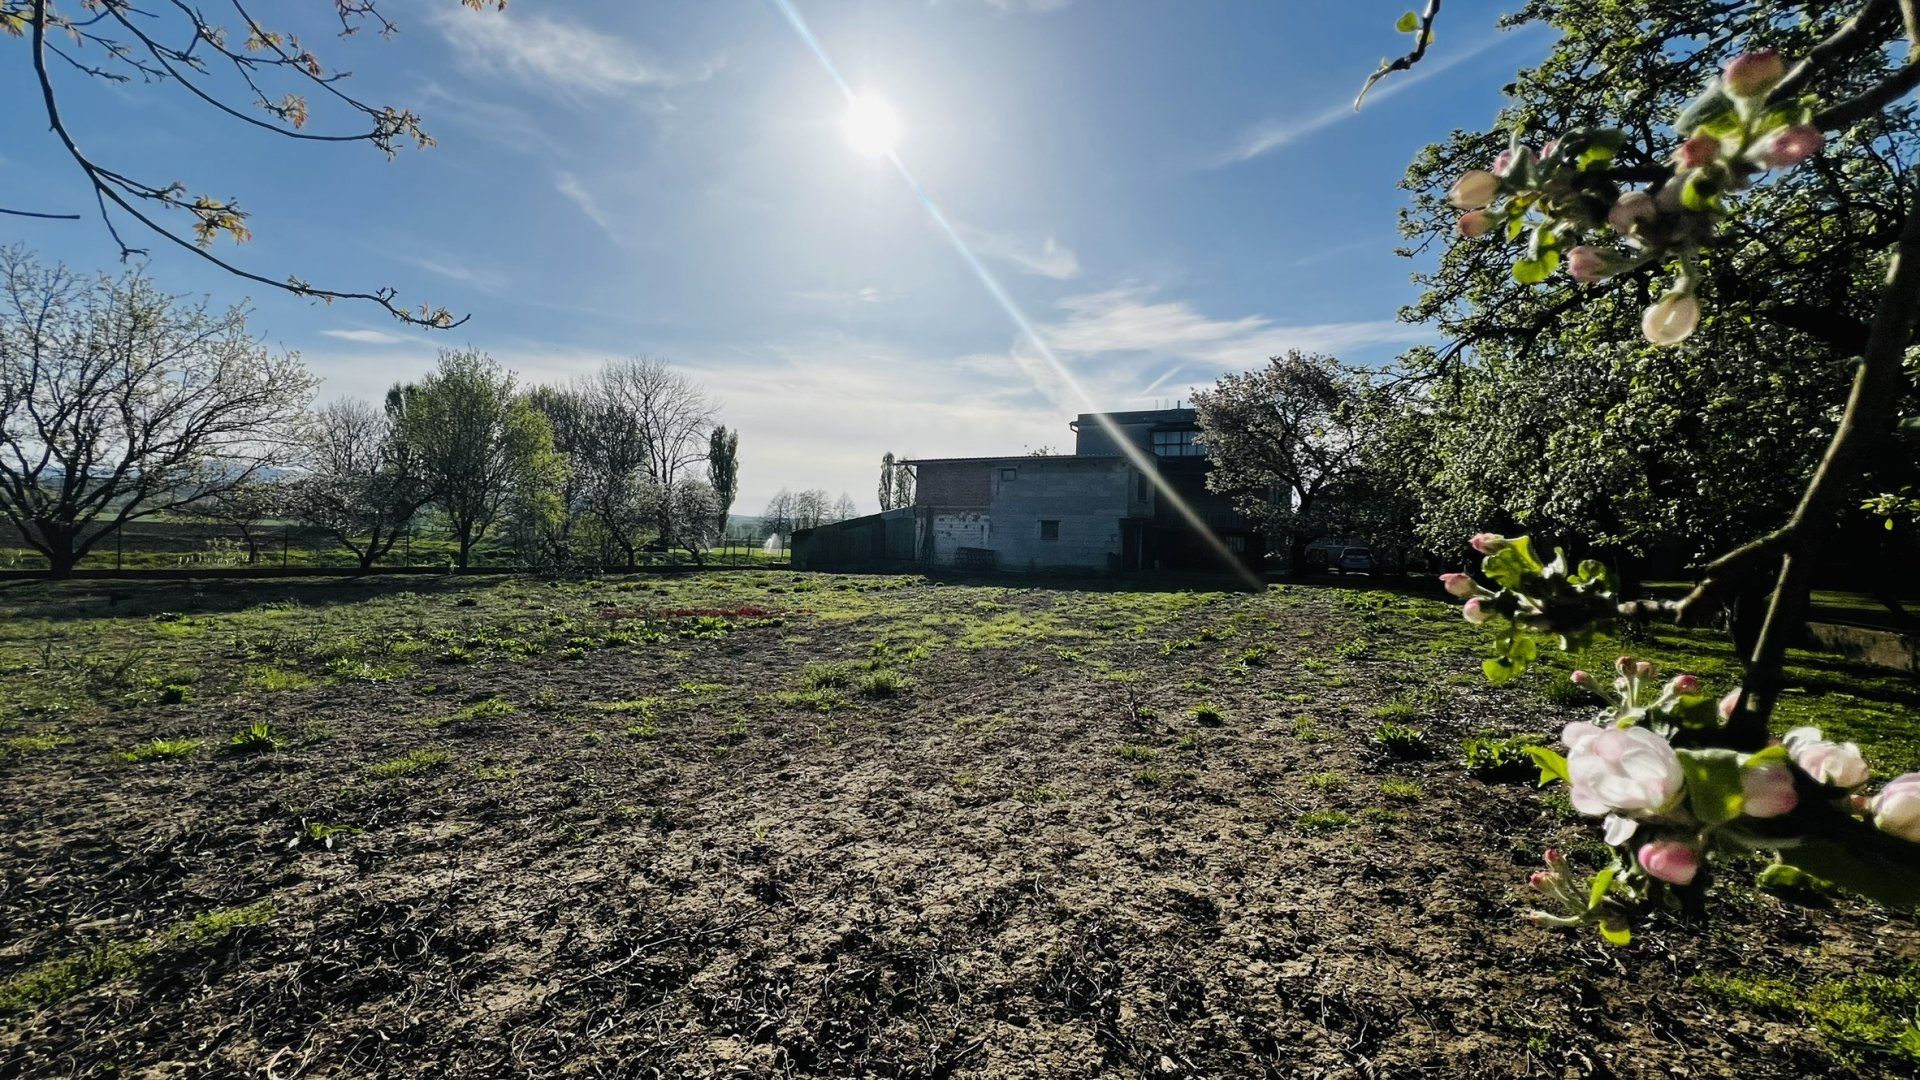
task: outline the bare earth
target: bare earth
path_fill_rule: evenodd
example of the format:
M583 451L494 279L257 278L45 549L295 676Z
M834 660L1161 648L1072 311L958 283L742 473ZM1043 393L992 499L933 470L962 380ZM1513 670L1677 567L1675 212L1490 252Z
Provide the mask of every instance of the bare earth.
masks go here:
M181 1077L716 1076L1789 1076L1875 1073L1874 1059L1846 1059L1797 1024L1735 1009L1700 989L1700 973L1804 979L1897 968L1920 954L1915 922L1844 902L1807 909L1763 894L1701 926L1656 920L1626 950L1524 923L1525 879L1545 844L1591 845L1592 831L1527 786L1474 781L1458 763L1459 740L1478 731L1552 733L1567 715L1445 675L1472 669L1453 647L1372 627L1338 589L1199 596L840 579L737 573L622 595L466 580L390 583L435 620L525 621L614 605L765 606L723 635L441 664L426 656L393 678L267 691L214 678L251 646L222 644L224 613L286 595L304 609L356 603L370 591L330 598L318 587L122 587L111 617L205 611L208 675L195 699L15 719L13 733L59 729L76 741L0 758L0 979L116 942L146 942L140 961L0 1019L0 1075ZM842 686L833 712L773 695L806 690L805 665L838 660L899 671L911 685L890 697ZM1379 707L1412 699L1434 757L1400 761L1368 743ZM12 613L86 621L110 616L98 584L46 597L9 592ZM205 739L190 756L131 764L118 754L155 737ZM282 733L278 750L226 753L231 734L258 719ZM241 909L259 914L219 933L181 931L198 915ZM414 751L446 755L398 776L369 770ZM331 845L301 833L308 824L342 825ZM8 679L34 677L18 652Z

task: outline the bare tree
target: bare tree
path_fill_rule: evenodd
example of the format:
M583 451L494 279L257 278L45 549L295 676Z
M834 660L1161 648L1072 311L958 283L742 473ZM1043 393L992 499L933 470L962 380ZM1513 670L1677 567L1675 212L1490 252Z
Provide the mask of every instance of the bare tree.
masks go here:
M447 516L457 543L456 564L469 566L472 548L497 521L529 469L543 464L539 455L552 452L552 434L544 418L517 392L515 378L482 351L468 350L441 350L438 367L416 386L401 391L406 407L399 421L399 433L419 460L422 473L434 492L434 500Z
M830 498L823 489L809 489L798 493L793 497L792 526L796 530L813 528L829 520L832 512L832 504Z
M914 504L915 476L911 466L903 459L896 461L893 472L893 507L897 509L909 507Z
M353 291L318 287L298 278L247 271L212 250L222 236L238 244L251 238L248 213L230 200L191 192L183 183L138 180L125 165L106 165L84 149L61 109L62 88L69 79L175 86L226 119L296 141L334 144L367 143L391 157L405 141L424 148L433 143L413 111L362 101L341 85L349 72L328 70L317 56L287 30L262 24L237 0L231 25L209 19L199 6L176 0L141 7L124 0L0 0L0 35L26 36L39 107L51 136L79 170L88 197L124 258L145 252L122 237L121 226L130 223L237 276L260 285L322 300L351 299L375 303L406 323L442 328L464 322L442 308L399 306L393 288ZM387 37L397 29L379 10L379 0L319 0L315 7L332 13L343 37L371 24ZM306 129L312 110L308 94L363 126L358 130L323 132ZM0 207L0 215L77 219L81 215ZM468 8L506 7L505 0L459 0ZM160 218L180 214L186 227L176 230ZM275 4L275 17L292 4Z
M794 526L795 497L791 491L784 488L779 490L769 502L762 516L772 534L784 537L789 534Z
M247 548L247 564L252 565L258 562L260 541L259 530L265 524L290 512L295 504L294 485L282 479L259 479L246 482L212 493L182 509L186 515L211 524L233 529Z
M285 458L315 383L296 355L274 355L248 331L243 307L222 312L161 293L141 274L80 280L63 268L44 268L21 249L0 249L0 513L49 564L54 574L65 577L96 543L129 521L199 503L256 480Z
M848 493L843 493L834 505L832 513L832 521L846 521L859 516L857 507Z
M656 500L655 524L662 545L674 545L680 540L674 535L673 494L690 468L706 460L709 433L714 424L717 407L700 386L662 361L644 357L609 362L600 375L607 406L617 418L644 434L644 466L646 479L659 488L664 498Z
M407 391L397 386L389 395L385 410L360 400L346 399L326 405L318 412L308 434L308 474L298 482L296 508L301 519L325 529L355 555L361 569L366 571L389 552L435 493L422 473L417 453L398 435L396 418L404 413Z

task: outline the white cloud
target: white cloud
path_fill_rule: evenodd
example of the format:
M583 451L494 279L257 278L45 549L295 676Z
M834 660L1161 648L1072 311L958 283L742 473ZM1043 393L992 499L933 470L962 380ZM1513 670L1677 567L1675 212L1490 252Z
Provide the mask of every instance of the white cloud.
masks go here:
M579 23L566 22L541 15L489 10L480 12L447 8L437 10L433 23L470 69L487 74L508 74L524 82L568 96L607 95L636 87L673 85L706 77L711 69L693 75L675 74L647 60L632 44Z
M334 329L321 332L326 336L358 344L381 345L395 345L403 343L406 339L388 332L366 329Z
M1081 270L1076 253L1060 244L1052 234L1036 242L1030 238L979 229L961 225L959 230L967 244L979 255L1009 263L1024 272L1058 280L1067 280L1079 277Z
M555 175L555 186L557 191L568 199L602 230L611 234L615 231L612 221L600 204L595 195L589 190L572 173L562 172Z
M1355 110L1351 98L1344 98L1301 116L1264 121L1243 133L1236 146L1213 162L1215 166L1229 165L1267 154L1363 114ZM1502 33L1491 36L1469 49L1421 64L1411 73L1397 73L1380 82L1367 96L1367 107L1371 108L1407 89L1491 50L1521 39L1524 35Z

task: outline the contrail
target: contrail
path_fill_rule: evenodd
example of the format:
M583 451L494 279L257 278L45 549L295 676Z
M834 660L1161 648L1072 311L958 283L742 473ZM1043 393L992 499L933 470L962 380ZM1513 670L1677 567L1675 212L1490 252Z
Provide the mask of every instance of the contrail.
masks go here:
M1100 408L1058 357L999 281L969 247L938 204L892 147L886 156L932 218L998 305L1066 387L1078 398L1128 460L1149 479L1195 534L1201 537L1223 563L1252 588L1263 584L1209 527L1187 501L1161 475L1153 458L1138 447L1112 419ZM806 44L851 105L858 97L790 0L773 0L802 41Z

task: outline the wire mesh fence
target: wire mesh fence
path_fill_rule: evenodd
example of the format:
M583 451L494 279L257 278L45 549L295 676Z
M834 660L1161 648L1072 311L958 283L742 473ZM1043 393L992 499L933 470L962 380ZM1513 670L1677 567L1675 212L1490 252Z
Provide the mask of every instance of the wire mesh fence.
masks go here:
M453 569L458 561L458 543L448 529L430 524L407 530L388 552L367 568L354 550L329 531L290 522L268 522L246 529L198 521L157 518L133 521L98 540L76 567L84 571L192 570L196 569L280 571L334 569L350 572L365 569ZM698 551L645 545L631 557L587 557L583 561L609 571L677 566L786 566L791 559L783 536L769 540L735 535ZM466 569L523 569L526 561L508 546L489 539L472 547ZM0 570L32 571L49 569L48 560L16 536L0 537Z

